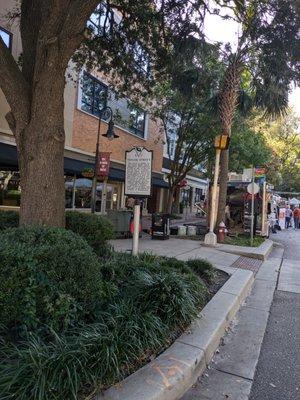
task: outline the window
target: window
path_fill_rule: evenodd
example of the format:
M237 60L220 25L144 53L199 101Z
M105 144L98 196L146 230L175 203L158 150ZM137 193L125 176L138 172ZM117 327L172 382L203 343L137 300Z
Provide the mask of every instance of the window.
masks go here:
M0 35L6 46L10 49L11 49L12 45L12 34L8 31L5 29L0 27Z
M143 137L144 137L145 127L145 112L141 109L132 105L129 106L130 110L130 115L129 128L132 132L138 136Z
M108 8L106 4L102 3L96 8L96 9L89 19L87 25L90 29L91 28L95 35L100 36L102 36L109 35L111 31L114 21L114 15L113 11Z
M150 71L150 61L149 56L145 50L137 43L132 47L133 56L135 63L135 67L137 71L147 76Z
M82 110L99 117L100 113L99 110L103 109L106 105L110 106L113 112L113 118L116 125L142 138L145 138L146 122L146 114L144 110L131 104L126 98L118 96L118 94L112 90L108 91L108 87L96 78L85 72L83 74L81 88L81 98L79 90L79 99L80 103L79 105ZM101 119L106 120L104 114Z
M167 157L171 156L171 159L173 159L175 155L177 139L177 133L180 123L180 117L176 114L172 112L170 113L169 113L166 126L166 130L167 142L165 146L165 153Z
M107 86L89 74L84 71L82 82L82 90L81 105L81 109L98 117L100 113L99 110L103 109L106 105L108 92Z

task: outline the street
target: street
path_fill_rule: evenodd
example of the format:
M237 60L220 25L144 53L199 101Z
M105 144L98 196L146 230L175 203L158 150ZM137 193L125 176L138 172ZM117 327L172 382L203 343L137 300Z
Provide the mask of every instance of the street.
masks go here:
M280 274L277 286L275 292L266 331L264 338L257 368L251 393L250 400L273 400L277 399L292 400L300 399L300 354L299 350L300 336L300 251L299 243L300 239L300 231L291 230L279 232L271 237L285 246Z

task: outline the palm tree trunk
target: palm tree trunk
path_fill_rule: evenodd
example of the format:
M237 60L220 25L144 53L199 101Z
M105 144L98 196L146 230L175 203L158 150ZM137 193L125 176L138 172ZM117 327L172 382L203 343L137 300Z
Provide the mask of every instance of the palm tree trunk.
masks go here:
M219 96L219 115L221 124L222 134L230 136L232 123L237 104L239 84L243 66L240 54L236 54L230 63L225 74L224 81ZM217 227L225 218L225 212L227 193L229 154L229 150L223 150L221 154L220 165L220 173L219 180L220 184L219 189L218 215L217 216Z

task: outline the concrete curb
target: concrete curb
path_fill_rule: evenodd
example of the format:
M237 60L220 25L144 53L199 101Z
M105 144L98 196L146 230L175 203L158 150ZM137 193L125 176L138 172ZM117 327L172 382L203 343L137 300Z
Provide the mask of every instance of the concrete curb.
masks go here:
M222 251L227 253L238 254L238 255L261 260L265 261L270 253L273 247L273 241L269 239L266 239L264 243L263 243L258 247L250 247L231 245L225 244L221 244L216 247L217 250Z
M153 361L140 369L115 386L96 396L96 400L177 400L195 383L197 379L204 371L219 345L220 340L250 291L254 280L253 272L245 270L236 270L225 284L203 309L197 318L186 332L180 337L164 352Z

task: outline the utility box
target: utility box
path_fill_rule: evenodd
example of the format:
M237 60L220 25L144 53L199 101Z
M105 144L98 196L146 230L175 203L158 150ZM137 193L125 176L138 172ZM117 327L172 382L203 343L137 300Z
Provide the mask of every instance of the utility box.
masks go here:
M152 215L152 225L151 229L152 239L164 240L169 239L170 231L170 218L169 214L165 214L155 213L153 214Z
M131 211L113 210L108 210L107 215L108 218L112 223L114 225L115 231L118 237L128 237L130 234L130 225L132 216L132 212Z

